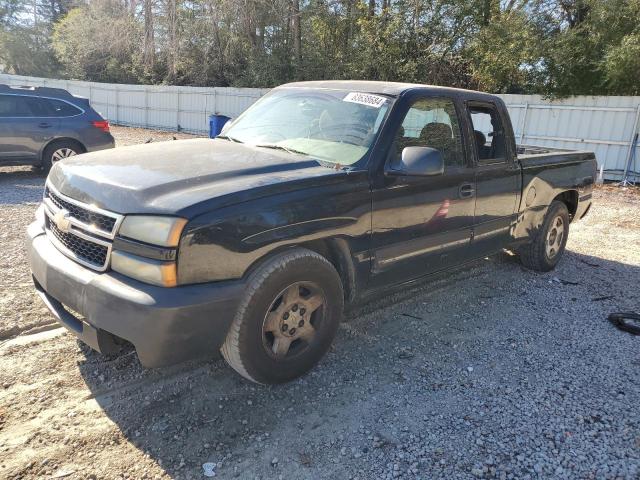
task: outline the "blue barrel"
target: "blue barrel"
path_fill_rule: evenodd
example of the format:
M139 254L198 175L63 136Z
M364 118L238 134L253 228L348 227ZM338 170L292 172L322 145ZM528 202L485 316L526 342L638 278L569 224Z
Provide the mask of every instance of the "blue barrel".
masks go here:
M214 138L219 135L222 130L224 126L231 118L223 115L214 114L209 116L209 137Z

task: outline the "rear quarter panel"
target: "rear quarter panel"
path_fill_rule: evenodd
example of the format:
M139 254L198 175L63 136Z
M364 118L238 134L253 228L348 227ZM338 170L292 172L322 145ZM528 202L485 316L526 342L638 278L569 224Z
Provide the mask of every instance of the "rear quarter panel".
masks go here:
M579 219L584 215L591 203L593 186L595 182L596 168L595 155L591 152L562 152L550 154L530 155L519 157L522 168L522 179L523 185L518 218L513 236L517 240L528 240L542 224L548 206L559 195L565 192L576 192L578 197L578 204L573 220Z

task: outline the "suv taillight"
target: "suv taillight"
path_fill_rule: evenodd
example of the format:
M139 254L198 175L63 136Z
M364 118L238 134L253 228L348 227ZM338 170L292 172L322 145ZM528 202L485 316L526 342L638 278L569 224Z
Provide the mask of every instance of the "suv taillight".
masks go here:
M98 128L105 132L109 132L110 130L110 126L108 121L106 120L102 120L100 121L93 121L92 124L95 128Z

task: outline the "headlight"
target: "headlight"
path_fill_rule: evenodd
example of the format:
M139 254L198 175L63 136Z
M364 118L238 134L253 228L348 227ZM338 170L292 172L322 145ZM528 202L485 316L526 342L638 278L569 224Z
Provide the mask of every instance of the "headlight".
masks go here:
M127 276L143 282L165 287L174 287L177 285L176 262L165 262L146 258L120 251L113 251L111 257L111 268L115 271Z
M177 247L182 230L188 220L177 217L151 216L143 215L130 215L125 217L118 231L119 235L125 237L155 245L170 247Z

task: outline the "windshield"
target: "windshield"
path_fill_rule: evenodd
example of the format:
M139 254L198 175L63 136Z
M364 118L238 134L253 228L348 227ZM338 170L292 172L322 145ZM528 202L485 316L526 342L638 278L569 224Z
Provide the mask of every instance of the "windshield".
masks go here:
M231 140L267 148L276 148L295 153L305 154L325 161L343 165L352 165L363 157L368 151L381 125L390 106L391 101L386 97L371 94L337 90L321 90L301 88L285 88L274 90L253 105L224 131L222 137Z

